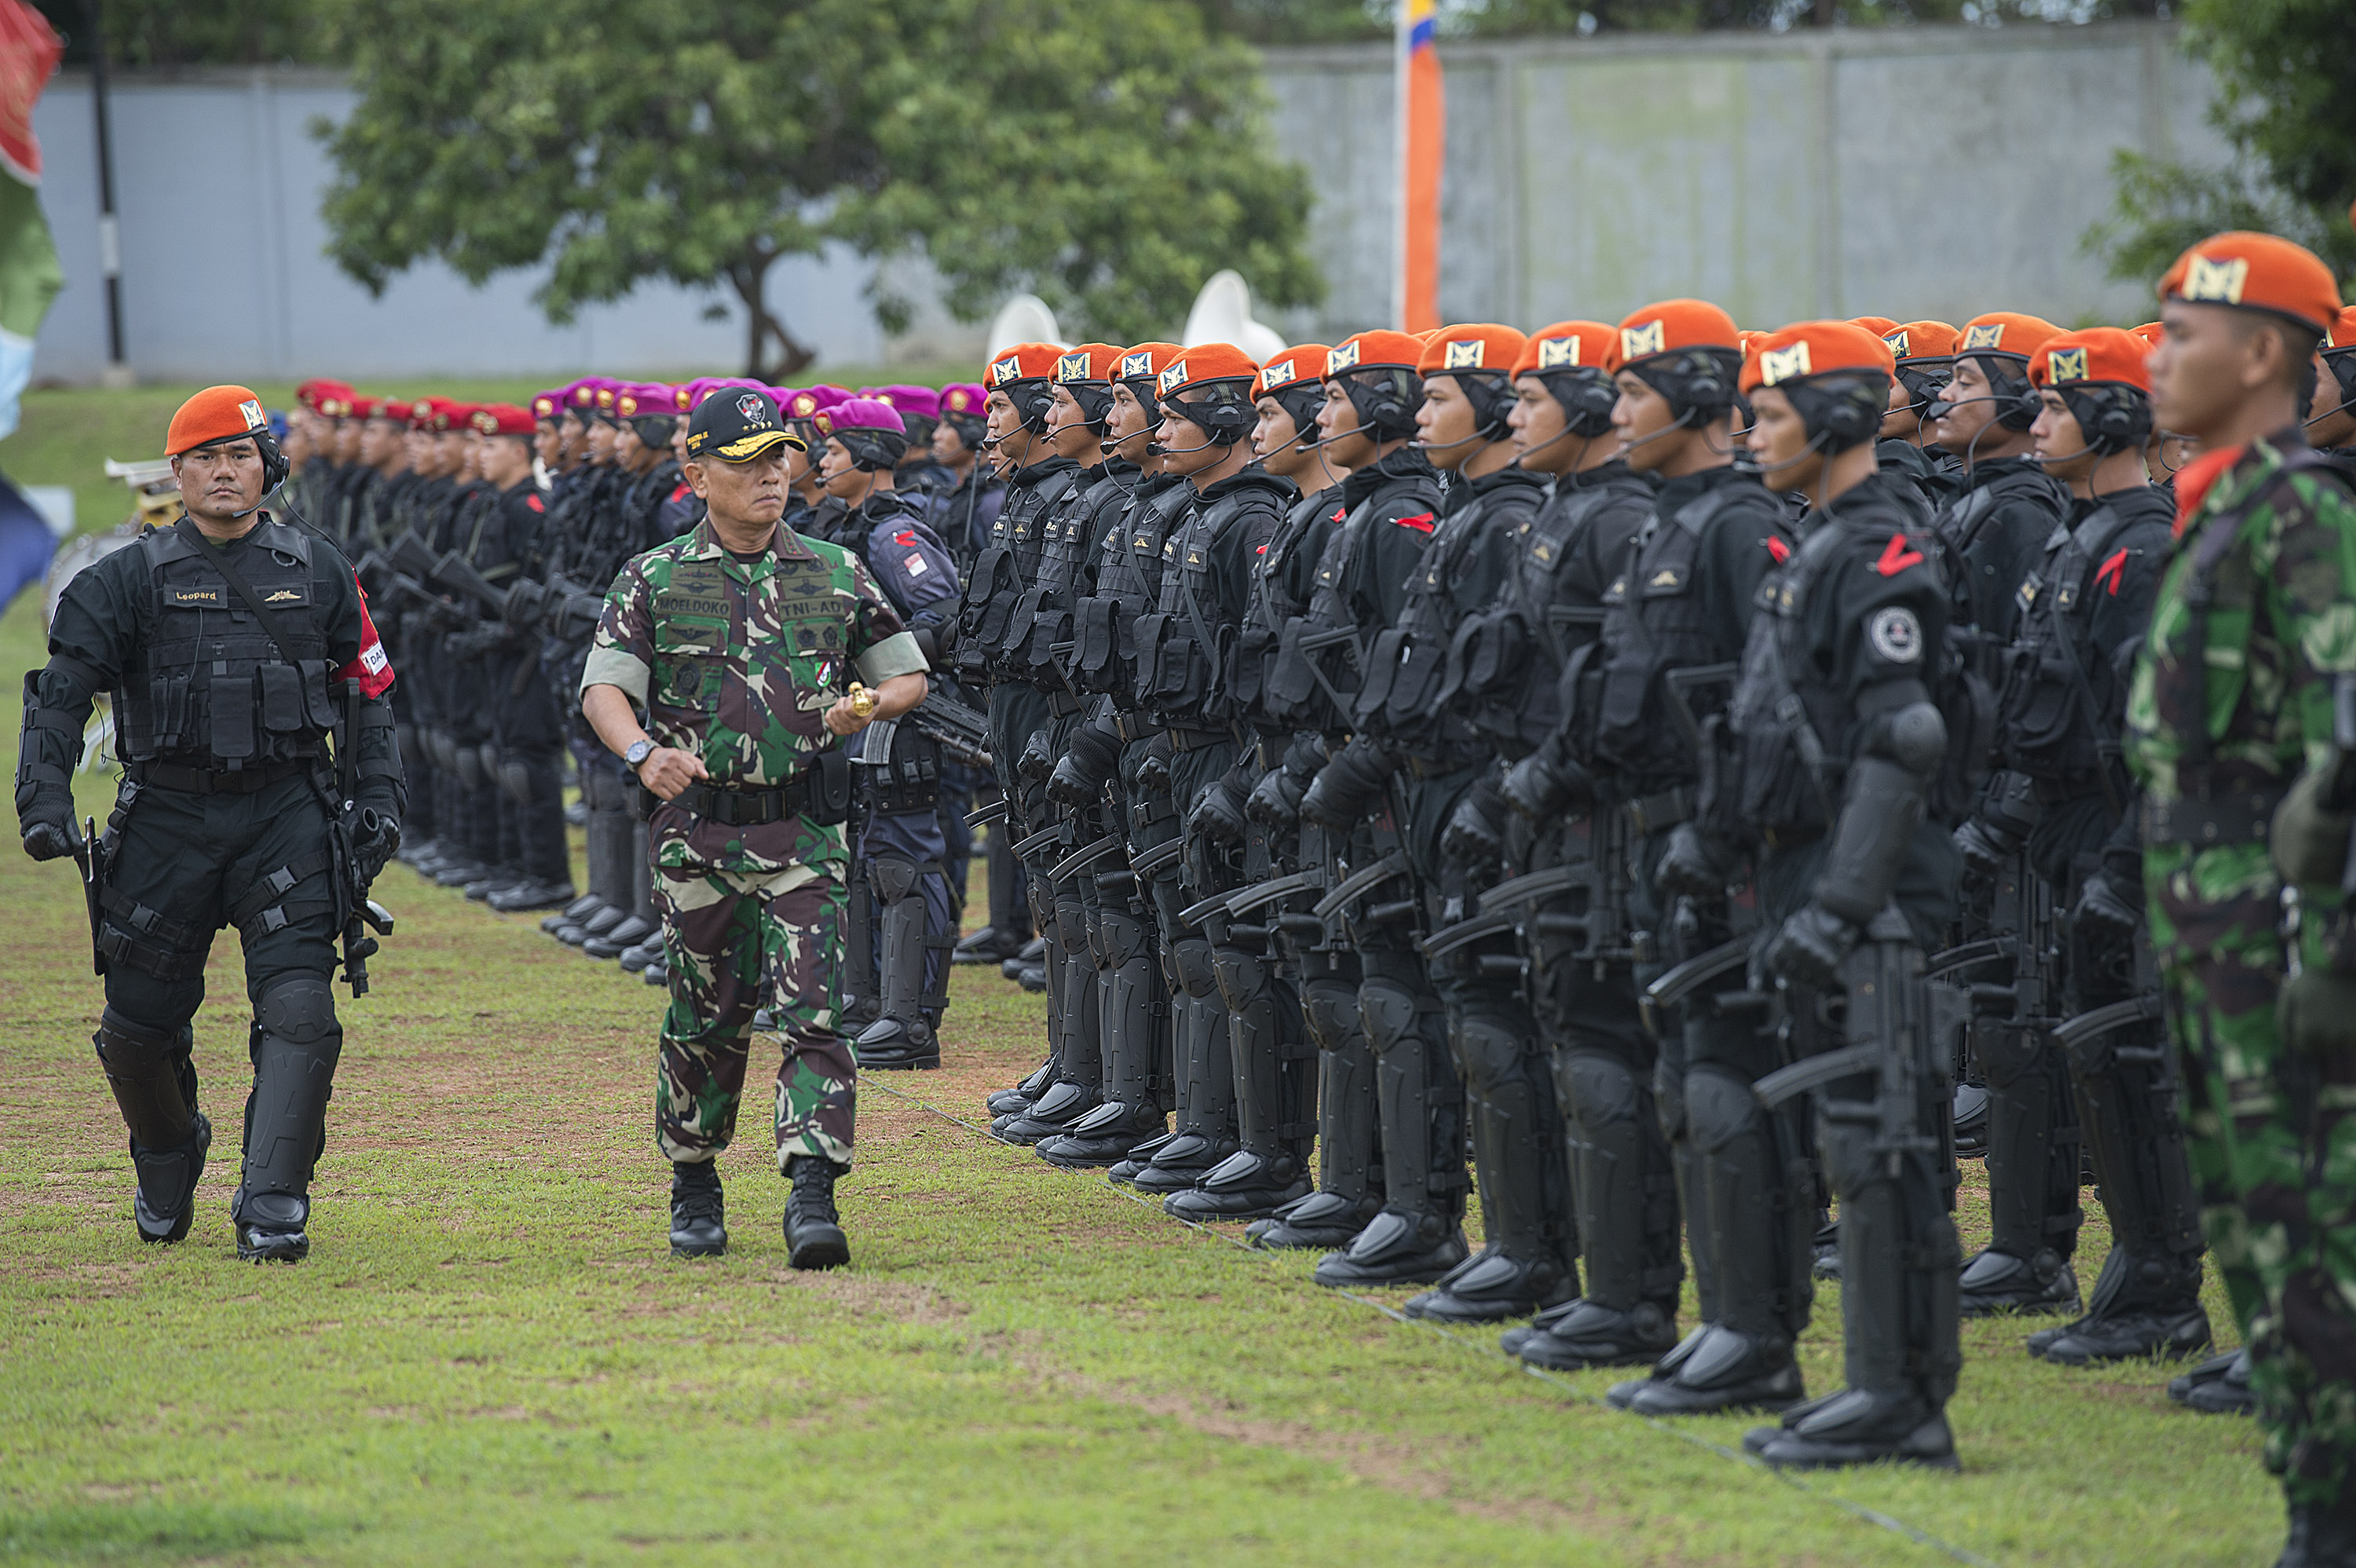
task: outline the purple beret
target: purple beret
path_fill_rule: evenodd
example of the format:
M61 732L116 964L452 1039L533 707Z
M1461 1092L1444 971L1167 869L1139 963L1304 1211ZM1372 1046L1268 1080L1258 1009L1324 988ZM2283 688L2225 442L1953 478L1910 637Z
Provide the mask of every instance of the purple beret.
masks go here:
M910 384L893 384L881 389L882 398L904 415L937 420L941 411L940 392L933 388Z
M852 397L824 411L828 419L820 423L823 429L871 429L905 434L905 424L901 413L890 403L878 397Z
M941 388L937 395L937 407L940 414L976 418L983 417L987 393L980 385L973 383L950 383Z
M819 384L808 389L781 391L781 411L788 420L807 420L819 411L833 408L853 397L848 389L829 384Z

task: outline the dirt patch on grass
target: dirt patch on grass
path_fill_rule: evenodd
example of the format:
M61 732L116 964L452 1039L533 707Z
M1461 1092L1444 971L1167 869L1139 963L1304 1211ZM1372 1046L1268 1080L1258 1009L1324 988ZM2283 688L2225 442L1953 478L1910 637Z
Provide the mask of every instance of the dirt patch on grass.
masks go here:
M1273 1419L1183 1396L1148 1391L1059 1371L1045 1380L1062 1389L1138 1411L1205 1435L1255 1447L1306 1456L1339 1467L1361 1482L1424 1501L1442 1504L1468 1517L1517 1522L1556 1531L1620 1532L1630 1521L1587 1500L1530 1495L1499 1499L1462 1497L1451 1470L1472 1455L1477 1444L1471 1436L1425 1437L1413 1443L1375 1433L1330 1430L1301 1422Z
M969 1315L972 1307L916 1283L851 1272L810 1272L779 1270L769 1276L776 1285L843 1307L857 1316L928 1327L948 1326Z

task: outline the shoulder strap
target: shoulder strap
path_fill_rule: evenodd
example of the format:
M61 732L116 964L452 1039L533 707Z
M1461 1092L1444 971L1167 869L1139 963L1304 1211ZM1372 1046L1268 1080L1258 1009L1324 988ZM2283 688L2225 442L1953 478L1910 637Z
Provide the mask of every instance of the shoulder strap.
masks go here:
M194 524L184 517L175 526L176 530L188 530L183 540L206 549L212 564L253 614L286 662L299 668L303 662L294 650L292 641L275 613L267 607L257 593L230 561L225 552L210 549L200 543L200 537L189 539L196 532Z

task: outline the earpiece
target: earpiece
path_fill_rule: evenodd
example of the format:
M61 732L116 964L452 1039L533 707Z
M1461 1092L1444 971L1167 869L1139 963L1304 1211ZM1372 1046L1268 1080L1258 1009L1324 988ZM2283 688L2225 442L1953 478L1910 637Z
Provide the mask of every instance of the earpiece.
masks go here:
M1620 397L1616 384L1601 370L1589 366L1542 373L1537 377L1564 411L1567 429L1579 436L1592 438L1610 432L1612 413Z

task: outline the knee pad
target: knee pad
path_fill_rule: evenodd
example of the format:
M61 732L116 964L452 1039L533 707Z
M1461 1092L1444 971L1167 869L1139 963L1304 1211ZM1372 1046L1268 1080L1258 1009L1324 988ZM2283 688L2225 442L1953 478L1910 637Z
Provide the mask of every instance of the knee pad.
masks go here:
M1580 1127L1591 1130L1636 1120L1641 1105L1640 1085L1634 1072L1625 1061L1600 1052L1581 1051L1569 1054L1562 1066L1562 1083L1571 1102L1570 1112Z
M305 973L285 976L272 981L261 997L255 1017L263 1033L279 1040L302 1046L327 1049L340 1043L341 1032L328 980L324 976Z
M1763 1114L1749 1083L1720 1069L1706 1066L1690 1070L1686 1078L1686 1111L1693 1143L1713 1154L1762 1125Z
M1886 1175L1885 1165L1874 1151L1876 1134L1871 1128L1831 1120L1819 1115L1816 1141L1825 1178L1834 1195L1844 1200L1852 1199Z
M455 741L446 731L433 729L425 732L426 747L435 767L444 773L454 773L456 767Z
M1505 1020L1484 1013L1462 1017L1451 1030L1451 1044L1463 1075L1477 1085L1502 1083L1514 1074L1527 1049L1527 1040Z
M495 742L486 741L479 744L477 748L481 765L487 777L496 779L503 763L502 753Z
M1265 988L1269 978L1266 962L1257 955L1236 949L1215 949L1212 957L1215 982L1220 994L1231 1008L1241 1007Z
M1331 981L1315 981L1305 987L1302 1000L1306 1024L1319 1049L1329 1051L1340 1050L1364 1032L1356 987Z
M517 760L509 759L502 762L498 769L498 782L505 794L519 805L532 805L530 773L526 763Z
M1189 939L1172 944L1172 963L1180 987L1188 996L1207 999L1215 994L1217 983L1216 968L1212 948L1207 940Z
M880 902L897 902L916 887L921 869L912 860L898 855L879 855L866 861L864 869L874 896Z
M486 781L482 757L478 749L474 747L453 747L452 762L461 784L469 791L481 790Z

